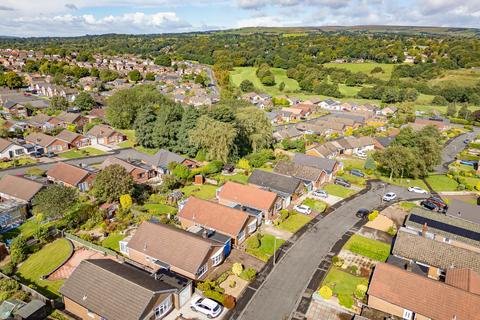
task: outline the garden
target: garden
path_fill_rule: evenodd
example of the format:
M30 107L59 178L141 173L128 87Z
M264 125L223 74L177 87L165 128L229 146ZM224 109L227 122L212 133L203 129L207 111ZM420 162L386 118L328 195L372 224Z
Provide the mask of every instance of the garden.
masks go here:
M343 248L344 249L359 255L364 256L376 261L385 262L390 254L391 245L386 243L368 238L361 236L355 234L349 239Z
M251 255L265 262L269 261L268 260L281 245L285 242L283 239L275 238L275 236L268 234L264 234L258 233L248 238L246 242L246 252Z
M37 160L32 158L26 157L20 157L22 158L17 158L12 160L0 162L0 169L4 169L21 166L29 165L37 163Z
M333 184L329 184L322 188L330 195L335 196L342 198L347 198L353 195L358 191L356 190L338 185L331 183Z
M308 216L292 211L286 210L282 210L279 218L274 221L274 225L278 228L287 231L291 233L295 233L299 230L305 225L313 219Z
M59 157L67 159L71 159L87 157L106 154L107 153L103 151L92 147L85 147L87 148L77 149L73 149L63 153L59 153Z

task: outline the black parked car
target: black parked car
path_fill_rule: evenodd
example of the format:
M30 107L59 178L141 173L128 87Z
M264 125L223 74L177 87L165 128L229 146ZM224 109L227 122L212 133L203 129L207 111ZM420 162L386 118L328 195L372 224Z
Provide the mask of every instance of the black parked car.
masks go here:
M424 200L423 202L422 200L420 204L425 208L432 211L434 210L438 210L438 207L433 203L428 200Z
M431 197L426 200L432 203L439 209L436 210L440 211L447 212L448 208L448 206L441 198L435 197Z
M362 208L358 210L356 214L356 217L364 219L368 218L368 215L371 213L370 210L363 208Z
M48 152L43 155L48 158L52 158L56 157L56 154L52 152Z
M362 178L365 177L365 174L361 171L357 169L352 169L351 171L350 169L350 174L355 176L362 177Z
M37 151L31 154L34 158L40 158L44 155L40 152Z
M347 188L351 187L351 183L348 181L342 178L336 178L334 182L334 184L340 185L344 187L348 187Z

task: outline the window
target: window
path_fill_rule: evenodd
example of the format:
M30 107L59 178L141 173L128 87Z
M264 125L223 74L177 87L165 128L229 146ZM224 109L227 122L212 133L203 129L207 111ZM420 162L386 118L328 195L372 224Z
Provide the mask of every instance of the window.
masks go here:
M446 239L445 237L443 241L446 243L450 244L451 243L451 239L446 237Z
M405 309L404 308L403 315L403 319L406 320L411 320L413 315L413 312L409 310Z
M87 309L87 315L92 318L95 318L95 313L94 313L90 310Z
M16 155L23 155L24 154L24 150L22 149L16 149L15 152Z
M212 266L216 266L220 264L223 260L223 247L220 251L211 258L212 262Z
M248 226L248 232L251 233L255 232L255 231L257 228L256 221L255 221L249 225Z
M128 255L128 251L127 242L119 242L120 248L120 252Z
M162 302L162 304L161 304L155 308L154 312L155 316L155 319L159 319L169 311L172 307L172 300L170 295L167 299Z
M205 274L208 270L208 266L209 265L205 264L199 268L197 272L197 274L198 278L199 278Z
M238 243L242 242L244 240L245 236L245 232L243 229L238 235Z

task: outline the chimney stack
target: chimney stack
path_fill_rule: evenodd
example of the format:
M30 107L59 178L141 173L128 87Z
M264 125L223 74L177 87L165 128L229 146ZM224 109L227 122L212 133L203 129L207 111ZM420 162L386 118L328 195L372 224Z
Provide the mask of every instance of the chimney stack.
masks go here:
M425 222L422 228L422 235L425 239L426 238L426 234L428 230L428 227L426 222Z

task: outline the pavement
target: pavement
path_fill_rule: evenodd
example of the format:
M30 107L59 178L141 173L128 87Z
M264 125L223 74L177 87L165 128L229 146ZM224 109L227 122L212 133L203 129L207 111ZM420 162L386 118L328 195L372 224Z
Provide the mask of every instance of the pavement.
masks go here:
M372 182L371 190L352 199L340 203L339 207L325 217L321 219L306 232L296 240L290 240L294 242L258 288L248 287L254 292L252 297L243 309L238 319L245 320L271 320L288 319L295 308L310 280L321 262L328 254L337 241L360 220L354 215L359 208L375 209L385 204L380 200L384 193L383 182ZM400 200L404 200L423 196L409 193L405 188L387 185L384 192L395 192Z
M71 164L77 165L81 163L90 165L100 163L110 156L114 156L118 157L122 159L142 159L146 160L149 156L136 150L132 148L126 148L113 151L111 153L102 155L75 159L70 159L66 160L62 159L57 159L54 161L47 163L37 163L32 165L6 169L0 171L0 177L3 177L5 175L23 175L28 168L32 167L36 167L44 170L48 170L50 168L56 163L62 161Z
M444 147L442 153L442 163L435 168L435 171L439 173L448 173L448 165L454 161L457 154L465 149L466 145L463 141L467 139L473 140L479 133L480 129L475 128L473 132L469 132L458 136L450 140Z

